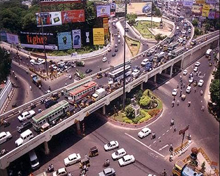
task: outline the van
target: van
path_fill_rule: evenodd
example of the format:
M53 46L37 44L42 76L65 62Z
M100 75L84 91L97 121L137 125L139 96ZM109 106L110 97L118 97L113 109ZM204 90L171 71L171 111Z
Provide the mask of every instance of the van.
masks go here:
M33 170L39 168L40 164L39 163L38 158L35 152L33 151L35 150L31 150L29 153L29 158L31 167Z
M15 142L15 144L17 147L25 143L34 137L34 136L31 130L27 129L29 130L27 130L20 134L20 138L18 138Z
M206 52L206 56L207 58L211 56L212 50L213 49L208 49Z

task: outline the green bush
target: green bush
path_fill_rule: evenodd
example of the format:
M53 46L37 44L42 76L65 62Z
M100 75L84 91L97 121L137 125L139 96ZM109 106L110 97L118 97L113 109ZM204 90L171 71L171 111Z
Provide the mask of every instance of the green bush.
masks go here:
M125 109L126 116L130 119L133 119L135 116L135 111L134 110L131 106L127 106Z
M161 111L158 109L152 109L148 111L148 114L151 116L155 116Z
M123 122L131 124L133 123L133 121L127 118L123 120Z
M148 106L151 100L151 98L147 96L142 96L139 103L140 103L140 105L144 107Z

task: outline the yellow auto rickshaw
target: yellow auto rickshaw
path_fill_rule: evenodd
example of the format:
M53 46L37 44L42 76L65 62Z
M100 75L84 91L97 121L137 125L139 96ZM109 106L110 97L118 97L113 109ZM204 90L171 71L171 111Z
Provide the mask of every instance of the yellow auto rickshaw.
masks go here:
M85 167L90 167L90 162L89 158L85 158L80 161L80 165L79 168L82 169Z
M91 148L90 147L89 156L89 157L93 157L99 155L98 150L96 146L95 146Z
M186 96L185 94L182 94L181 99L183 102L185 100Z

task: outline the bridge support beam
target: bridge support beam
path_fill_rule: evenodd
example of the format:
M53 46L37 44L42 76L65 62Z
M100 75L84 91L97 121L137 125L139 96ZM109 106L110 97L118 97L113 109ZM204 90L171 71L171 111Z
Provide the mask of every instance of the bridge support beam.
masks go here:
M140 84L140 89L143 90L143 83Z
M173 71L173 64L170 69L170 75L168 76L172 77Z
M0 169L0 175L3 176L8 176L7 169L6 168L4 169Z
M104 111L102 112L104 116L106 113L106 106L104 105L102 109Z
M80 121L77 121L76 126L77 130L77 134L80 135L81 134Z
M48 143L47 141L44 142L44 146L45 152L44 150L46 156L47 155L50 153L50 152L49 148Z
M154 81L156 84L156 81L157 75L154 75Z

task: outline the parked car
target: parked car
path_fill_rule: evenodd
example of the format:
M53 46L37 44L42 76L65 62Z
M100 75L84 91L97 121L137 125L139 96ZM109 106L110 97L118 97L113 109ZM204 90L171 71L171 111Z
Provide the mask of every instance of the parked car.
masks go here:
M195 65L195 67L199 67L200 66L200 62L196 62Z
M188 71L186 70L184 70L183 73L183 75L187 75Z
M107 57L103 57L102 60L104 62L106 62L107 61Z
M106 151L112 150L119 147L119 143L116 141L110 141L110 142L104 145L105 152Z
M120 166L124 166L135 162L135 159L133 155L126 155L124 156L120 159L118 161Z
M29 110L31 111L25 111L18 116L18 120L21 122L24 121L29 118L33 117L35 115L35 111L33 110Z
M196 72L198 71L198 67L196 67L193 69L195 73Z
M112 168L105 168L101 173L100 171L99 176L115 176L115 170Z
M112 53L112 57L115 57L116 55L116 53Z
M203 86L204 82L204 80L200 79L198 83L198 86L201 87Z
M124 148L122 148L118 150L113 153L112 154L112 159L115 160L120 158L124 156L125 154L126 156L126 152Z
M172 94L174 96L176 96L178 92L178 90L177 89L173 89Z
M80 161L81 159L81 157L79 153L78 154L74 153L68 156L68 157L64 159L64 164L66 167L74 164Z
M0 144L1 144L12 138L12 136L10 132L1 132L0 135Z
M138 137L142 138L141 139L149 135L150 133L151 135L151 130L148 128L147 127L143 128L138 134Z
M188 93L192 92L191 91L191 86L187 86L186 91Z
M53 172L53 176L67 176L68 173L67 172L66 168L61 168L57 170L58 171Z
M32 123L30 121L26 121L28 122L25 122L19 126L17 126L17 130L20 134L21 133L28 129L32 127Z

